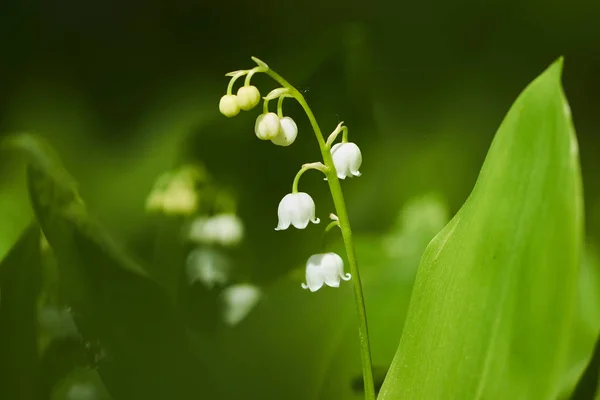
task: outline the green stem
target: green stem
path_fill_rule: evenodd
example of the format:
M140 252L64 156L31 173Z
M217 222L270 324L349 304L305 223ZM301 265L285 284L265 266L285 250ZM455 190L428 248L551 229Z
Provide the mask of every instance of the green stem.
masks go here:
M318 170L322 172L327 176L327 167L321 163L317 162L315 163L304 164L297 174L296 175L293 182L292 189L292 193L298 193L298 189L299 181L304 172L309 171L307 170L313 169Z
M347 143L348 141L348 129L345 125L344 127L342 127L343 134L342 139L342 143Z
M376 400L373 378L371 354L365 305L362 287L353 240L351 228L343 193L337 174L330 151L326 143L321 130L311 109L302 94L277 73L269 68L265 73L284 87L288 88L290 95L296 99L305 111L316 136L323 158L323 162L327 168L325 172L339 221L351 272L356 305L359 322L359 332L365 395L366 400Z
M232 95L233 89L233 88L235 81L245 74L246 74L246 71L240 71L231 78L227 88L227 95Z
M280 96L278 100L277 110L278 116L280 119L283 118L283 111L282 107L285 96Z

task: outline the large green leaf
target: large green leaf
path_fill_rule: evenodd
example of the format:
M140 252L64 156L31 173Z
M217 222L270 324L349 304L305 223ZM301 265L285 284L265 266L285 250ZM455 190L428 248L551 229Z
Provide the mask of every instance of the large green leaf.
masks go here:
M36 303L41 289L40 232L38 225L32 225L22 236L0 265L0 286L1 290L0 317L0 399L21 399L25 400L41 398L39 390L39 356L37 346Z
M516 101L499 128L472 193L455 217L429 245L423 256L417 276L405 327L398 350L380 395L384 399L554 399L565 390L562 382L568 370L573 330L576 325L577 291L582 248L583 210L577 144L568 106L560 85L562 62L560 59L529 85Z
M216 396L209 371L199 355L195 352L182 319L163 291L136 262L132 261L88 215L72 179L45 143L34 136L20 136L10 142L27 153L31 161L28 176L30 194L35 214L58 260L61 286L73 311L75 321L87 348L90 360L96 368L114 399L132 399L199 398Z
M597 362L597 355L593 357L595 345L600 331L600 263L593 247L587 245L579 276L576 309L576 325L571 334L571 341L567 363L567 369L562 378L561 384L563 389L560 398L568 398L571 393L573 399L591 397L584 394L589 391L590 384L595 385Z

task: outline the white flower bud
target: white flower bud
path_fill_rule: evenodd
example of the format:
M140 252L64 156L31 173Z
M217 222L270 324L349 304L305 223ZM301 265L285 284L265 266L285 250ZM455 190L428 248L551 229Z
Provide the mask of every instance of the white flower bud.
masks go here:
M303 192L287 194L280 202L278 209L278 226L274 230L286 230L291 224L298 229L305 229L310 221L316 224L320 222L320 219L315 217L315 204L311 196Z
M239 113L240 109L235 95L225 95L220 99L219 108L220 112L224 115L230 118L235 116Z
M291 117L284 117L280 119L281 129L279 133L275 138L271 139L273 143L279 146L288 146L292 144L295 140L298 132L297 125Z
M255 133L258 138L262 140L270 140L276 137L280 133L281 129L281 125L277 114L272 112L268 113L259 115L256 121L255 128Z
M336 171L339 179L344 179L347 177L357 176L355 177L361 176L359 169L362 163L362 157L361 152L357 145L349 142L350 143L337 143L331 148L331 152Z
M250 110L260 103L260 93L258 89L254 86L250 85L251 86L243 86L238 89L237 96L237 101L239 108L246 111Z
M319 290L324 284L328 286L338 288L341 280L347 281L351 279L351 274L349 273L344 274L342 258L338 254L331 252L328 253L312 255L307 261L306 266L306 282L301 285L303 289L308 289L312 292Z

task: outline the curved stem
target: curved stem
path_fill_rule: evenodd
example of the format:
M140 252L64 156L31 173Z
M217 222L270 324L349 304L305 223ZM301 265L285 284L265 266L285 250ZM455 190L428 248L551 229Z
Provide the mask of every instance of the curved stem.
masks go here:
M325 172L337 214L351 272L356 305L359 322L359 332L365 396L367 400L376 400L373 378L371 354L368 330L366 310L355 250L350 223L342 190L333 161L331 153L327 145L320 128L313 113L302 94L277 73L270 69L265 72L284 87L289 88L289 94L297 100L305 112L313 129L323 157L323 162L328 168Z
M336 139L340 132L345 128L347 129L346 127L342 127L343 123L343 121L337 125L337 126L335 130L331 133L327 139L326 144L326 146L329 150Z
M327 175L327 167L321 163L320 162L316 162L314 163L304 164L300 170L299 170L294 179L292 187L292 193L298 193L298 187L300 178L303 174L305 172L311 169L319 170L320 171Z
M340 225L339 221L331 221L327 226L324 231L324 234L326 234L335 227L337 226L340 227Z
M246 71L240 71L231 78L227 88L227 95L232 95L233 87L236 80L248 72Z
M244 86L249 86L253 75L257 72L261 72L260 67L255 67L249 71L246 77L244 82Z
M278 116L279 118L283 118L283 111L282 107L285 96L280 96L278 100L277 110Z

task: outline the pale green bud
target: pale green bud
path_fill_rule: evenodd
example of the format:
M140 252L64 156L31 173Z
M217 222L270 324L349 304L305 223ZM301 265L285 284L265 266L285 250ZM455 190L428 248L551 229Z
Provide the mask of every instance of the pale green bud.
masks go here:
M240 108L246 111L250 110L260 103L260 92L256 87L251 85L252 86L243 86L238 89L237 96L237 102Z
M255 133L258 138L262 140L270 140L274 138L279 134L281 130L281 126L279 118L276 113L270 112L271 113L263 114L259 115L256 121L255 128Z
M235 116L239 113L240 109L235 95L225 95L220 99L219 108L220 112L224 115L230 118Z

